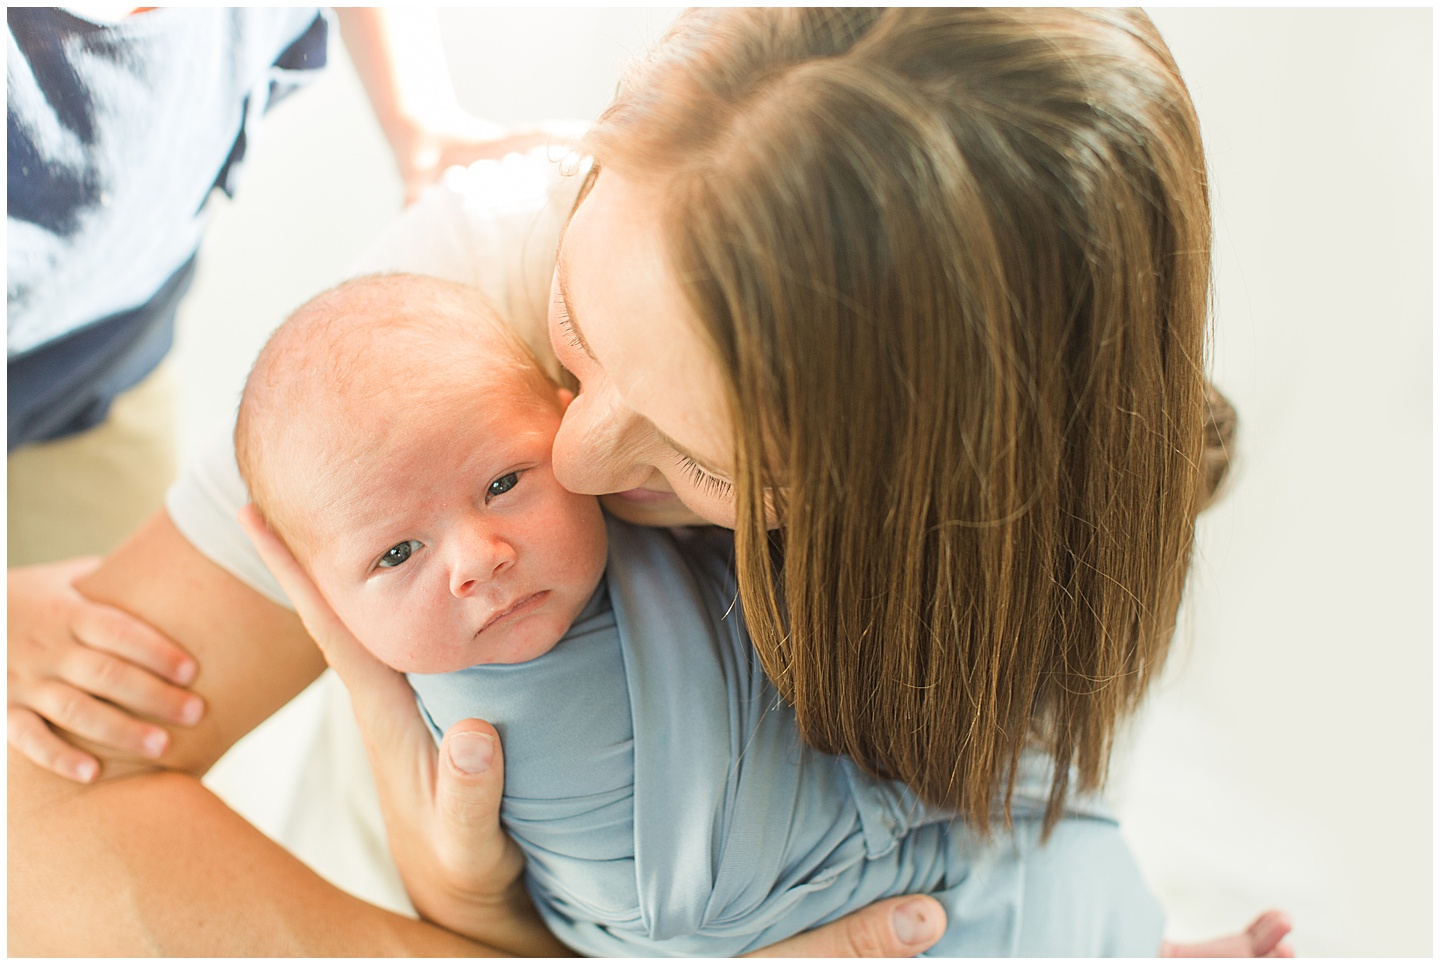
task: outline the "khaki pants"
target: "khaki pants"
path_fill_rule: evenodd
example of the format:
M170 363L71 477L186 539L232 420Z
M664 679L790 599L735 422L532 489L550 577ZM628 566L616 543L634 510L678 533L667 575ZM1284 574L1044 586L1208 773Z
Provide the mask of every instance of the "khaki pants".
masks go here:
M12 567L47 562L80 555L105 554L114 548L162 505L165 491L175 475L176 388L167 362L160 365L152 374L116 399L105 422L87 432L55 441L30 444L16 449L7 460L8 530L8 565Z

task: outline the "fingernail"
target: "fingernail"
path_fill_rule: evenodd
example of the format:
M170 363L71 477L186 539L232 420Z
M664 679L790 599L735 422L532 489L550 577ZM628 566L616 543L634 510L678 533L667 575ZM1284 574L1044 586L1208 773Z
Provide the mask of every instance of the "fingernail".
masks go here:
M912 945L927 943L938 937L936 933L938 923L928 902L919 899L898 905L893 912L893 925L896 936L903 944Z
M467 732L455 736L450 743L450 756L457 768L465 773L478 774L488 770L494 758L494 741L486 735L472 732Z
M96 763L89 761L84 761L76 765L73 770L75 777L82 782L88 783L96 777L98 769Z
M182 706L180 713L181 723L191 725L198 723L203 713L204 703L198 698L193 697L186 700Z
M168 736L165 731L151 731L144 739L143 744L145 753L151 757L158 758L165 752Z
M179 665L176 671L175 678L176 682L183 685L188 685L194 680L198 667L195 662L187 660Z

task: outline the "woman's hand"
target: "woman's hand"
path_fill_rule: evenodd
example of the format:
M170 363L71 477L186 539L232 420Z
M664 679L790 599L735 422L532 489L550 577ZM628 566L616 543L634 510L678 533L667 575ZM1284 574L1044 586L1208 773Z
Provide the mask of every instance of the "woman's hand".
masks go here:
M391 147L405 191L405 202L409 204L451 165L467 165L480 159L496 159L544 144L569 144L588 124L544 124L513 131L473 115L460 106L446 68L439 20L433 8L398 7L390 8L336 7L342 37L379 123Z
M303 623L349 691L375 777L392 853L414 906L423 918L463 935L521 954L569 954L542 924L521 883L523 857L518 847L501 830L498 817L503 783L503 760L495 730L482 720L464 720L451 728L438 751L420 715L405 677L376 660L346 628L280 540L265 525L251 505L241 510L240 523L293 603Z
M100 774L98 758L72 745L52 729L52 724L101 747L152 759L160 758L171 742L167 729L139 717L181 725L195 725L204 713L204 701L184 688L195 679L198 667L190 655L152 627L116 608L90 601L72 585L99 567L99 558L85 558L8 570L8 740L15 749L35 763L63 777L89 783Z
M426 186L436 181L450 166L466 166L478 160L499 159L511 153L522 153L543 145L553 146L560 153L578 141L586 125L573 123L556 122L514 130L474 116L458 108L451 111L433 111L423 118L410 123L393 125L390 136L391 146L405 191L405 204L413 203Z
M946 928L946 914L939 902L927 896L901 896L880 901L828 924L752 953L745 957L911 957L925 951L939 940Z

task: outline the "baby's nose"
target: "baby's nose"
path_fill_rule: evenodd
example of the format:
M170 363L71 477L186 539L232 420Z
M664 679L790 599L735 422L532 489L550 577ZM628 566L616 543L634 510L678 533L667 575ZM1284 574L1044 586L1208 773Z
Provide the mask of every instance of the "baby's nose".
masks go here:
M451 592L457 597L468 597L482 590L489 583L515 563L516 555L514 547L505 539L484 534L478 534L459 547L458 558L452 568L451 581Z

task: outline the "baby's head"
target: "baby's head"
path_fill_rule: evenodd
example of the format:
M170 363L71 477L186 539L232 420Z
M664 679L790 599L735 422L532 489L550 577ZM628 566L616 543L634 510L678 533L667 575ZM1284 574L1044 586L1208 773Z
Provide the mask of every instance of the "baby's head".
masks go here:
M482 663L516 663L535 658L555 645L592 596L606 561L604 527L597 499L565 491L551 473L551 446L569 395L549 381L530 352L471 288L423 276L389 275L354 279L316 297L297 310L269 339L246 382L235 433L237 459L253 501L352 632L380 660L400 671L438 674Z

